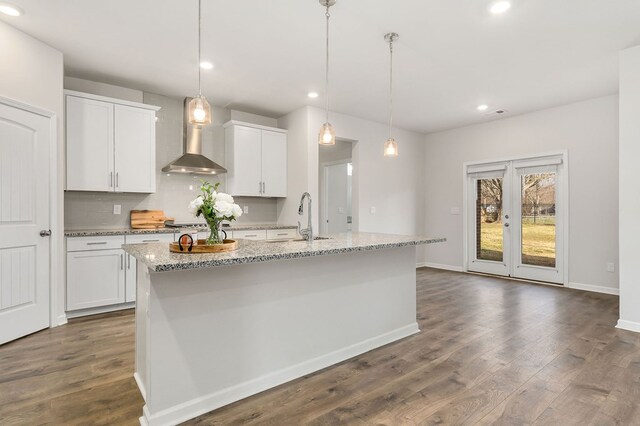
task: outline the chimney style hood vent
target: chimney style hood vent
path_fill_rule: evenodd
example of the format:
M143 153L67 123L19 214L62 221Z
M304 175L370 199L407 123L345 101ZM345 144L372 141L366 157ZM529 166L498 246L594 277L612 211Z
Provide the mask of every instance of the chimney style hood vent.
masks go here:
M183 116L184 155L162 168L162 172L213 175L227 173L226 169L206 157L202 155L202 127L189 125L188 116L188 105L192 98L187 97L184 101Z

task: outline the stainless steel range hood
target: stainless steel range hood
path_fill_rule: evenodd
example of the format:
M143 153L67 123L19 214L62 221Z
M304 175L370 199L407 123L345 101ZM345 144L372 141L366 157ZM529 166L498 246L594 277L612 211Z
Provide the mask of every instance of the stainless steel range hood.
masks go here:
M162 169L162 172L196 174L222 174L228 172L225 168L202 155L202 127L189 125L188 118L188 107L189 101L193 98L185 98L183 110L183 128L184 150L184 155L170 163Z

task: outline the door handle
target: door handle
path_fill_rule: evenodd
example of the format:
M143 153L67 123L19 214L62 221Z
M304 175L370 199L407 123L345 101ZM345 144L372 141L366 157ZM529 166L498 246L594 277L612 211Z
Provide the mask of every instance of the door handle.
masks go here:
M52 235L52 234L51 230L41 230L39 233L40 236L43 237L47 237Z

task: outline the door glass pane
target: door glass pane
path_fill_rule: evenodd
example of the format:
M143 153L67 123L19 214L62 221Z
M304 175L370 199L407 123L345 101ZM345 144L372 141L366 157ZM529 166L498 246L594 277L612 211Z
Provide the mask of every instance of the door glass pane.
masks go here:
M521 176L522 210L522 239L521 244L522 264L547 267L555 267L556 263L556 172L545 173L527 174Z
M489 179L477 179L476 216L476 258L480 260L503 261L503 230L502 219L503 178L491 178Z

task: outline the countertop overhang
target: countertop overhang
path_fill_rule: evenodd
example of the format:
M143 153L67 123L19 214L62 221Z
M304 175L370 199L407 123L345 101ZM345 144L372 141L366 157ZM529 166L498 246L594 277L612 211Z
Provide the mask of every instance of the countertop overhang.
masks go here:
M369 233L352 233L344 234L328 235L328 239L316 240L310 243L305 241L290 241L278 242L238 240L239 248L232 252L205 254L186 254L169 252L168 243L134 244L126 244L122 246L125 251L147 266L152 272L163 272L207 268L230 265L263 262L275 260L286 260L299 258L365 251L445 242L447 238Z

